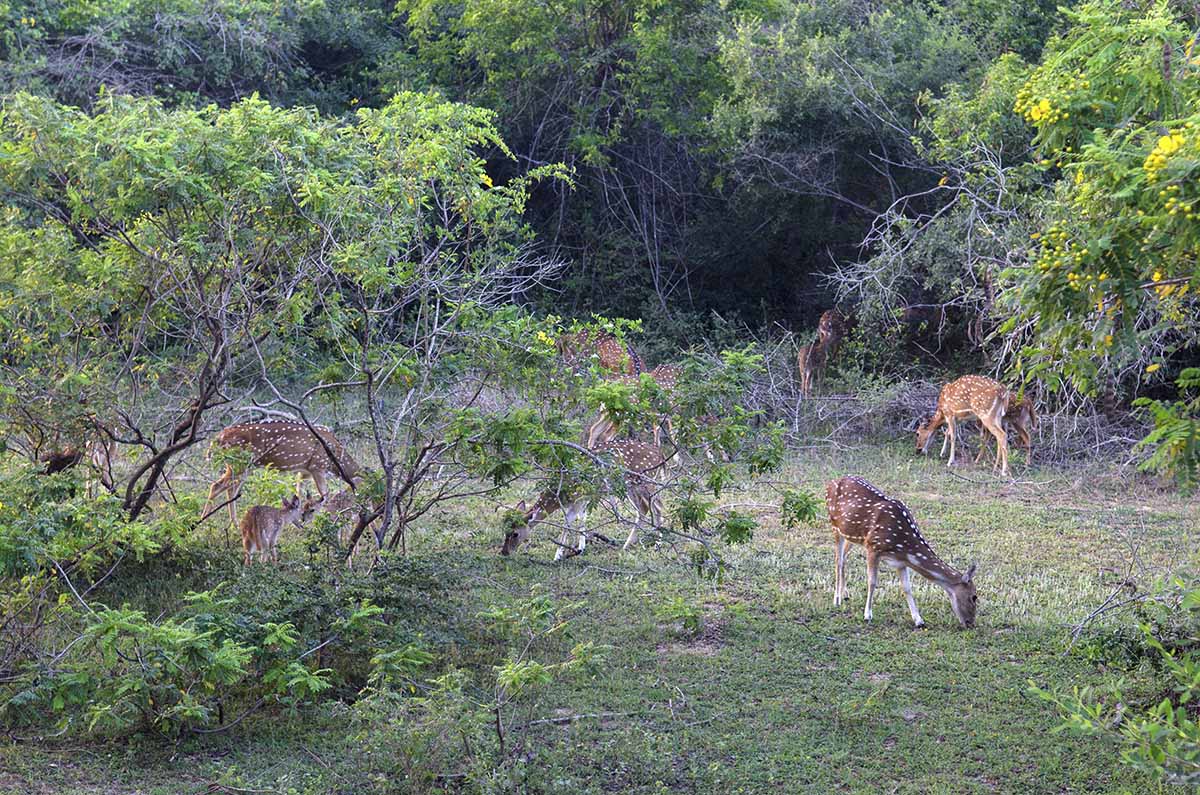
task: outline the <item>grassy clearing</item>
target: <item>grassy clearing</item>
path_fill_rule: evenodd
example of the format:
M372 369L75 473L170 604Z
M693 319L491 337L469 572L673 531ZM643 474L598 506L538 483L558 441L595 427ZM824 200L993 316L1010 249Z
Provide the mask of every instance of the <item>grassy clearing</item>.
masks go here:
M1057 716L1027 692L1027 683L1067 688L1101 681L1102 675L1080 656L1064 653L1066 632L1119 585L1133 555L1138 579L1196 565L1200 507L1127 472L1021 471L1016 482L1001 482L982 468L948 469L899 447L798 452L779 479L820 491L825 480L844 473L859 473L907 502L943 559L959 568L978 560L979 623L975 631L959 631L942 591L920 580L915 595L930 628L914 631L895 575L883 573L873 625L861 621L866 566L857 552L848 564L851 604L838 611L832 605L832 542L826 522L788 531L779 525L770 488L758 484L724 497L762 522L752 544L729 551L731 571L721 584L700 578L648 544L629 554L596 545L585 556L554 565L547 531L512 559L501 559L494 505L461 505L414 530L411 557L434 567L437 577L413 585L415 597L438 618L429 641L442 661L486 674L496 662L496 649L479 636L474 617L486 605L504 603L540 584L560 599L584 602L567 640L590 640L610 646L602 673L587 681L573 681L543 693L525 719L537 721L517 756L521 790L540 793L663 792L1152 792L1158 788L1120 765L1112 748L1100 740L1053 733ZM0 745L0 792L196 792L214 784L267 792L405 792L408 787L363 753L346 704L335 702L300 716L258 713L231 732L169 746L145 738L118 742L22 741ZM237 560L232 549L187 572L151 571L101 598L167 606L180 592L225 578ZM703 627L687 638L655 616L663 604L676 597L702 615ZM303 576L303 553L296 544L284 554L297 579ZM215 526L196 545L209 546L223 537Z

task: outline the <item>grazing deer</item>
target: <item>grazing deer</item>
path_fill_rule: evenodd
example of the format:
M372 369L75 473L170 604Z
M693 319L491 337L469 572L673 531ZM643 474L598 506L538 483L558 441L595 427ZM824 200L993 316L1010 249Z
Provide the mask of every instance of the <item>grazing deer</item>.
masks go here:
M1010 400L1007 410L1003 418L1004 422L1012 426L1018 434L1018 443L1025 448L1027 465L1032 463L1032 432L1037 426L1037 415L1031 399L1027 397L1019 397L1013 396ZM980 448L975 459L976 464L980 462L987 448L987 436L982 436L980 444Z
M623 547L626 551L637 541L639 528L643 520L648 518L652 527L661 527L661 502L654 483L647 479L664 471L666 461L658 447L632 440L617 440L600 443L594 450L595 455L621 470L629 496L637 509L638 517ZM527 540L533 526L561 509L565 511L565 521L554 560L583 553L586 545L586 535L580 526L586 520L591 494L581 494L578 483L564 485L557 489L546 489L539 496L532 507L527 508L523 500L514 509L524 514L524 524L506 534L500 554L508 556ZM578 533L577 546L572 549L569 545L572 530Z
M998 447L996 465L1004 476L1008 476L1008 451L1007 438L1002 426L1002 419L1007 412L1012 393L1000 383L984 376L968 375L960 378L942 387L933 415L917 429L916 448L918 453L925 453L936 430L944 423L947 427L947 438L950 448L949 466L954 465L956 449L956 423L960 420L975 417L996 438Z
M239 424L227 427L218 434L209 450L210 457L213 447L248 450L252 455L251 466L271 466L283 472L297 472L313 481L321 497L327 495L326 474L342 478L353 485L358 478L361 468L327 427L315 426L316 434L303 423L287 419ZM217 495L232 490L234 495L229 502L231 523L237 521L234 506L244 473L236 474L231 463L219 478L212 484L202 516L207 516ZM326 447L338 460L331 459Z
M38 457L38 461L45 465L43 474L49 475L64 471L77 465L82 458L82 453L77 446L69 446L50 450L43 453Z
M613 334L607 331L591 332L584 330L560 336L555 343L559 353L570 366L574 367L594 353L597 357L599 366L602 372L610 374L636 375L644 371L643 362L630 343L624 343Z
M278 549L277 544L279 533L288 524L302 525L311 514L313 509L311 501L301 499L297 494L284 499L281 508L257 505L249 509L242 518L240 526L244 550L244 565L250 565L255 552L259 553L259 559L269 558L274 562L278 562Z
M109 492L115 487L112 472L112 462L116 458L117 444L111 437L97 436L88 440L81 451L79 447L72 445L48 451L39 457L39 461L45 465L44 474L54 474L74 467L86 457L95 477L89 476L86 481L87 494L91 499L97 495L96 480Z
M864 620L872 620L872 601L880 562L897 569L914 624L920 628L925 625L913 598L909 568L942 587L948 594L953 612L963 627L970 628L975 623L977 599L973 578L976 568L973 563L964 574L945 564L935 553L920 532L912 515L902 502L888 497L863 478L847 476L826 484L826 503L835 538L835 567L834 604L839 607L849 594L845 584L845 560L850 542L862 545L866 554L868 581Z

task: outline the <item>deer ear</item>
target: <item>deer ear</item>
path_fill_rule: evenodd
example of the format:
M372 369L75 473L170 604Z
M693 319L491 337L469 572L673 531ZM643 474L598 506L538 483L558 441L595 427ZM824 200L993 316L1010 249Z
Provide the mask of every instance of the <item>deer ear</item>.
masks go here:
M964 583L970 583L976 570L976 564L972 563L966 572L963 576L962 581Z
M521 512L525 512L527 509L525 500L521 500L515 507L514 510Z

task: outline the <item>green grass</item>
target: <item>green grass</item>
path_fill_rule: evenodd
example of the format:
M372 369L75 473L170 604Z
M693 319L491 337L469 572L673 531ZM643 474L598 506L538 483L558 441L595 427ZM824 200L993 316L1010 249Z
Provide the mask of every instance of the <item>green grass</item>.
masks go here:
M1200 515L1197 505L1125 471L1016 471L1016 482L994 479L986 468L948 468L898 447L798 453L777 480L822 492L825 479L859 473L909 505L940 556L957 568L978 561L979 620L975 630L960 631L941 590L917 578L916 597L929 628L914 631L895 575L882 572L873 623L862 622L866 567L856 551L847 566L852 598L841 610L832 607L832 541L826 520L787 531L778 522L773 491L760 483L723 497L762 523L751 544L728 551L731 568L721 583L699 578L664 547L621 552L596 544L582 557L555 564L548 529L512 559L496 556L501 536L493 504L460 505L417 527L410 538L411 556L438 567L438 585L423 592L448 623L432 643L442 660L486 674L498 653L471 630L479 609L518 598L540 583L558 598L584 603L569 629L570 641L591 640L609 647L604 667L593 679L568 681L538 695L529 717L545 721L530 728L515 762L522 791L543 793L766 792L974 793L1151 792L1159 788L1119 763L1116 750L1102 739L1053 732L1059 721L1049 706L1028 693L1029 680L1053 689L1101 683L1105 675L1065 646L1068 630L1112 592L1135 549L1139 581L1195 566ZM405 792L407 785L378 767L386 761L362 752L345 703L329 702L296 718L260 712L231 732L171 745L154 740L27 739L0 745L0 792L197 792L217 783L245 792ZM123 586L122 598L163 603L175 593L229 576L236 551L228 550L228 567ZM675 597L701 610L704 626L694 637L660 621L663 605ZM303 554L295 545L285 551L286 564L301 576ZM196 545L221 543L215 526Z

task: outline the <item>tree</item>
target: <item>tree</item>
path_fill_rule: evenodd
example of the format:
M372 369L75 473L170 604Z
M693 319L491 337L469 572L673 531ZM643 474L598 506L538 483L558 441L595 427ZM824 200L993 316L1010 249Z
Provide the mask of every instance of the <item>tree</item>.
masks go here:
M1010 304L1019 317L1033 323L1029 371L1054 386L1066 382L1089 392L1107 376L1137 382L1169 360L1172 353L1200 342L1195 319L1200 270L1197 264L1196 175L1200 145L1200 58L1195 57L1192 27L1165 2L1136 7L1110 2L1090 2L1069 13L1072 28L1048 47L1045 58L1019 92L1014 107L1033 127L1042 165L1056 180L1027 261L1011 270L1018 287Z
M0 122L0 182L8 199L0 240L0 268L8 341L3 368L4 423L33 450L45 436L78 434L84 422L136 452L137 460L122 487L125 510L136 517L168 479L176 456L204 437L206 413L218 405L245 401L265 377L271 385L311 382L326 366L325 355L354 350L350 381L365 387L371 421L382 422L380 390L415 383L415 362L468 369L461 359L464 326L489 327L485 312L547 273L546 263L531 261L520 247L528 240L516 217L524 201L526 181L492 188L473 147L499 143L487 112L418 95L401 95L380 111L363 111L354 124L339 124L308 110L283 110L252 98L228 109L167 110L155 100L106 96L94 116L24 94L7 101ZM394 433L375 427L385 476L397 446L409 447L400 425Z

